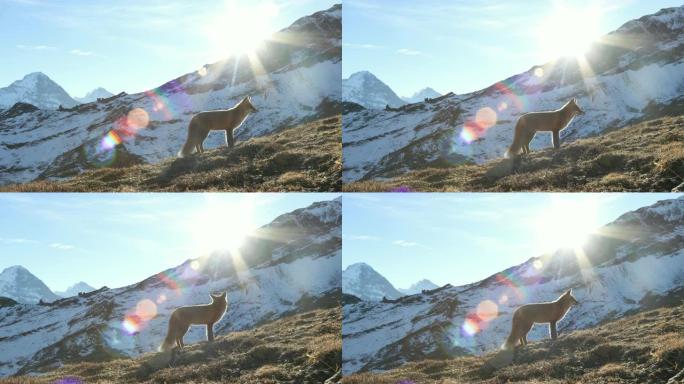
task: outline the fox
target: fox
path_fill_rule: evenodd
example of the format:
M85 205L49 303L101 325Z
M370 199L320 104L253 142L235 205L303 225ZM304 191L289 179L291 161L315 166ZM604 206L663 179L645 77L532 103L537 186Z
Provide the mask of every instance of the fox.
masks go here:
M550 332L550 336L553 341L557 338L557 332L556 325L566 314L572 306L580 304L572 295L571 288L564 293L556 301L522 305L514 311L512 322L512 328L510 334L505 342L502 346L502 349L507 350L514 348L518 341L524 346L527 345L527 341L526 336L535 323L549 323Z
M234 140L233 131L239 127L246 120L249 115L258 111L252 103L250 96L244 98L232 108L225 110L202 111L193 116L189 123L187 139L178 154L180 158L192 154L194 150L200 153L204 153L203 143L211 130L221 130L225 131L225 135L226 145L231 149L234 145Z
M505 154L505 158L510 158L518 156L522 150L524 155L530 153L529 144L538 131L548 131L552 132L552 143L554 148L560 148L560 137L559 132L567 127L576 115L582 115L586 113L578 106L576 98L573 98L562 106L561 108L553 111L531 112L523 114L519 117L515 126L513 141Z
M207 328L206 332L208 341L214 342L213 325L221 319L225 313L228 305L227 298L227 291L216 295L210 292L211 304L180 307L174 310L170 317L167 335L159 349L161 353L172 349L174 344L180 349L184 348L183 338L191 325L195 324L200 325L204 324Z

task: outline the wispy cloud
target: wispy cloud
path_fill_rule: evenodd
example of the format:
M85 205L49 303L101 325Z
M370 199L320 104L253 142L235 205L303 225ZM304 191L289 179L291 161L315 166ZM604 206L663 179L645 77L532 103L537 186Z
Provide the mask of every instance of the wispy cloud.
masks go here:
M365 241L372 240L380 240L380 237L369 235L351 235L350 234L349 239Z
M397 52L398 53L403 55L412 56L422 55L422 52L418 50L414 50L405 48L400 48L402 49L398 49Z
M0 238L0 243L5 244L21 244L36 243L36 241L28 239L22 238Z
M73 245L64 244L62 243L53 243L49 245L52 249L53 248L61 250L71 250L75 248Z
M345 47L359 49L377 49L384 48L384 46L366 43L343 43L344 48Z
M393 244L404 247L414 247L419 245L419 243L411 241L401 240L397 240L393 242Z
M82 56L91 56L95 54L91 51L85 51L78 49L73 49L69 52L75 55Z
M27 45L19 44L15 46L17 47L16 48L23 50L30 51L50 51L58 49L55 47L44 45Z

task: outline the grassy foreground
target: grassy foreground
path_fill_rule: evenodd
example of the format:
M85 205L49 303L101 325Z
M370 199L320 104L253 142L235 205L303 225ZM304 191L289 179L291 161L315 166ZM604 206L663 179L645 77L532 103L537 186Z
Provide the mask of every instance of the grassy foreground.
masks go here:
M684 190L684 116L661 118L644 122L593 137L562 144L561 148L557 150L550 148L532 153L519 159L497 159L481 165L465 164L418 170L390 179L361 181L344 185L343 190L365 192L400 191L580 191L588 192L601 191L661 191Z
M362 373L345 377L342 382L346 384L398 384L519 383L669 383L684 383L684 304L675 307L658 309L640 313L593 328L560 335L556 341L546 340L532 343L516 351L514 361L508 365L500 363L505 352L496 352L480 357L462 357L449 360L430 360L408 363L396 369L381 373Z
M120 359L107 362L70 364L41 376L29 376L0 379L0 384L34 384L51 383L70 384L93 383L261 383L322 383L340 370L341 358L341 309L318 310L278 320L248 331L238 332L218 337L212 345L205 342L187 346L176 360L173 367L169 367L170 353L149 353L135 359Z
M166 191L341 191L341 117L337 116L304 124L267 136L250 139L244 142L237 142L233 149L223 147L182 158L171 158L156 164L145 164L119 168L105 168L88 171L68 179L54 181L44 180L1 187L0 191L19 192L34 192Z

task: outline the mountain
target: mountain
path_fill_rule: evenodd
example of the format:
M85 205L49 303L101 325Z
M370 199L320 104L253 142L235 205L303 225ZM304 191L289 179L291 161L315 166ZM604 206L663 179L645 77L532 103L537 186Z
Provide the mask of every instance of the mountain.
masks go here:
M217 252L163 271L135 284L115 289L102 288L84 295L59 300L49 305L18 305L0 309L0 375L26 374L47 371L68 363L109 360L119 357L132 357L156 350L165 336L171 311L182 305L208 303L210 292L228 292L228 311L214 327L216 335L245 330L294 314L339 305L341 277L341 198L321 202L281 215L246 239L237 253ZM192 327L185 338L185 344L191 344L206 339L204 327Z
M427 279L423 279L411 285L409 288L405 289L400 288L398 289L402 294L407 295L419 294L423 291L433 290L440 287Z
M84 104L62 111L27 111L0 117L0 184L21 183L37 179L69 177L88 169L159 162L176 155L186 138L188 124L193 115L200 111L230 108L246 96L250 96L258 112L249 117L234 134L239 142L249 138L267 135L311 121L341 114L341 4L328 9L301 18L266 41L253 57L239 56L204 66L195 72L186 74L148 91L130 95L123 93L94 103ZM204 143L206 150L225 145L224 133L215 131Z
M359 371L386 370L410 361L436 358L440 359L463 355L479 355L498 350L510 331L512 313L520 304L554 300L570 287L580 304L572 308L558 326L561 335L574 330L585 329L635 313L668 304L680 304L684 298L684 196L676 199L662 201L624 214L592 235L579 251L563 248L542 257L535 257L478 282L456 287L450 285L422 294L404 297L393 301L346 303L343 308L343 371L347 374ZM529 332L528 341L548 339L548 327L536 326Z
M366 108L373 109L384 109L388 105L391 107L398 107L406 104L391 88L380 80L374 75L366 70L352 74L349 78L342 80L342 97L344 101L356 103Z
M71 286L65 291L55 291L56 294L64 298L69 297L76 296L80 293L86 293L96 290L86 283L81 281Z
M88 103L98 101L96 100L100 98L104 99L114 96L114 94L105 89L101 87L99 87L89 92L83 97L76 97L74 98L77 102L82 103Z
M38 303L41 299L45 302L51 302L59 299L43 282L22 266L13 266L5 269L0 273L0 296L10 298L20 303L31 304Z
M402 101L403 100L408 103L413 103L422 102L426 99L437 98L443 95L429 87L427 87L415 93L411 96L407 97L402 97Z
M41 109L54 110L58 109L60 105L65 108L73 107L79 103L71 98L65 90L46 75L40 72L35 72L26 75L23 79L15 81L7 87L0 88L0 109L6 109L19 102L33 105Z
M605 36L591 47L581 66L575 58L566 57L541 65L532 66L528 71L515 75L481 90L461 95L449 94L424 102L404 106L392 111L350 110L343 121L344 182L390 177L410 171L438 165L470 162L483 163L491 159L501 158L512 140L514 124L523 112L558 109L574 96L586 114L577 117L561 134L563 143L585 137L598 135L642 121L659 117L681 115L684 111L684 97L680 86L684 81L684 27L684 6L664 10L627 23ZM538 134L531 144L533 150L551 147L549 134Z
M395 299L403 295L384 277L367 264L363 263L355 263L347 267L342 273L342 289L343 293L355 296L363 300L370 301L379 301L385 299Z

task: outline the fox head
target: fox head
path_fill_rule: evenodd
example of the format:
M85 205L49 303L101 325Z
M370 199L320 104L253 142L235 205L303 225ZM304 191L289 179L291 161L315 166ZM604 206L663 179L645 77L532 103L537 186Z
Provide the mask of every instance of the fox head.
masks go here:
M250 96L247 96L241 101L241 105L245 108L251 113L257 112L258 111L254 106L252 103L251 97Z
M572 98L566 105L566 109L567 107L570 111L572 115L582 115L586 113L578 106L576 98Z
M227 301L227 292L224 291L224 292L217 294L210 293L210 296L212 300L212 303L226 303Z
M569 306L578 305L579 303L572 294L571 289L569 289L561 296L561 300L565 301L568 305Z

